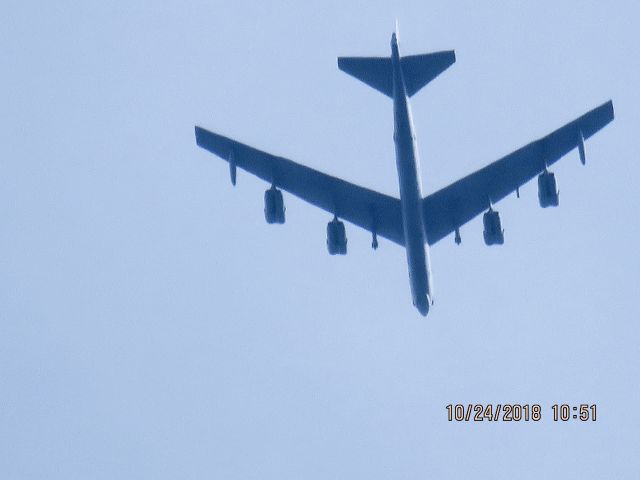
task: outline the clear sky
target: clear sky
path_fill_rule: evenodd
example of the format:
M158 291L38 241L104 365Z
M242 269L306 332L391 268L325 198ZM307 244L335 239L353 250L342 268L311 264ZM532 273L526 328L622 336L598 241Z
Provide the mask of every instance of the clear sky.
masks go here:
M639 179L638 134L640 127L639 9L633 1L427 2L63 1L4 1L1 26L0 201L0 477L8 479L463 479L637 479L640 463ZM239 171L237 188L231 188L226 163L195 146L194 123L379 191L397 196L390 100L336 69L338 55L386 55L396 17L404 54L456 49L457 63L412 99L425 191L430 192L545 134L611 98L617 119L588 142L586 168L573 151L554 168L561 193L559 209L539 209L535 183L498 204L507 238L504 247L485 247L480 218L463 227L461 247L449 236L431 250L436 302L426 320L412 308L404 252L386 240L373 253L368 234L348 225L349 255L330 258L325 245L327 214L286 195L287 224L266 226L262 209L264 183ZM448 403L540 403L544 418L540 423L448 423L445 408ZM597 403L597 422L557 424L551 420L551 404Z

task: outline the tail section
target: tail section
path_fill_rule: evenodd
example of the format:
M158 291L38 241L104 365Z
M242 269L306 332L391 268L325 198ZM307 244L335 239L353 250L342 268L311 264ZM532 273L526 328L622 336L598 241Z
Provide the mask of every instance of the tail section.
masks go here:
M407 96L412 96L442 73L456 61L454 50L434 53L401 57L401 66L403 74Z
M375 89L391 98L393 97L393 88L391 59L387 57L338 57L338 64L339 69L360 80Z
M409 98L434 79L455 62L455 51L444 51L428 54L401 57L400 61L404 79L406 92ZM358 79L389 97L393 98L393 87L391 58L385 57L338 57L338 64L339 69Z

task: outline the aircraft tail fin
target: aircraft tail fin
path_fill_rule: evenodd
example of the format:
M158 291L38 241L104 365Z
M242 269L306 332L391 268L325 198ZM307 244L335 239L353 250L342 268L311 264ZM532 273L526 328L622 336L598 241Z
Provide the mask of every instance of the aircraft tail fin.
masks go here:
M412 96L455 62L455 51L444 51L428 54L408 56L400 58L407 96ZM393 97L393 87L391 58L387 57L338 57L338 68L391 98Z

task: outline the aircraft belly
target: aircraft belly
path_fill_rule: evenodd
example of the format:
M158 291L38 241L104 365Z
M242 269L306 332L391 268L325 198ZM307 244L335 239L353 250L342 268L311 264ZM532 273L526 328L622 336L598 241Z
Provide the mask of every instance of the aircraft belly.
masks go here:
M396 138L396 149L401 196L402 211L407 259L413 303L417 305L424 302L429 295L428 251L426 249L425 234L422 219L422 207L420 181L417 172L415 157L415 144L410 134L405 140Z
M427 256L425 248L425 244L421 241L420 231L422 227L417 225L413 226L407 225L405 229L406 238L410 240L406 243L406 250L411 286L414 302L421 297L428 295L429 291L427 268Z
M423 316L428 314L430 300L429 271L429 258L422 212L422 203L421 180L418 167L417 149L410 107L406 94L397 45L392 42L393 85L394 111L394 138L396 150L396 160L400 186L400 193L406 251L413 303Z

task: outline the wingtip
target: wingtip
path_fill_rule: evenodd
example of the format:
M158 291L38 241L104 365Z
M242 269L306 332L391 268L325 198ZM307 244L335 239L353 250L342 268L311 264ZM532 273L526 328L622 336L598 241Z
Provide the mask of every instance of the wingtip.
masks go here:
M200 141L203 130L202 127L200 127L196 125L195 127L194 125L194 131L197 145L200 145Z
M612 99L610 99L607 103L607 105L609 108L611 112L611 117L612 119L615 118L615 110L614 108Z
M613 107L613 102L611 99L594 109L597 111L601 112L600 114L604 120L608 123L614 120L615 116L614 105Z
M614 116L614 108L612 99L609 99L609 100L594 108L594 111L599 111L609 113L612 119Z

